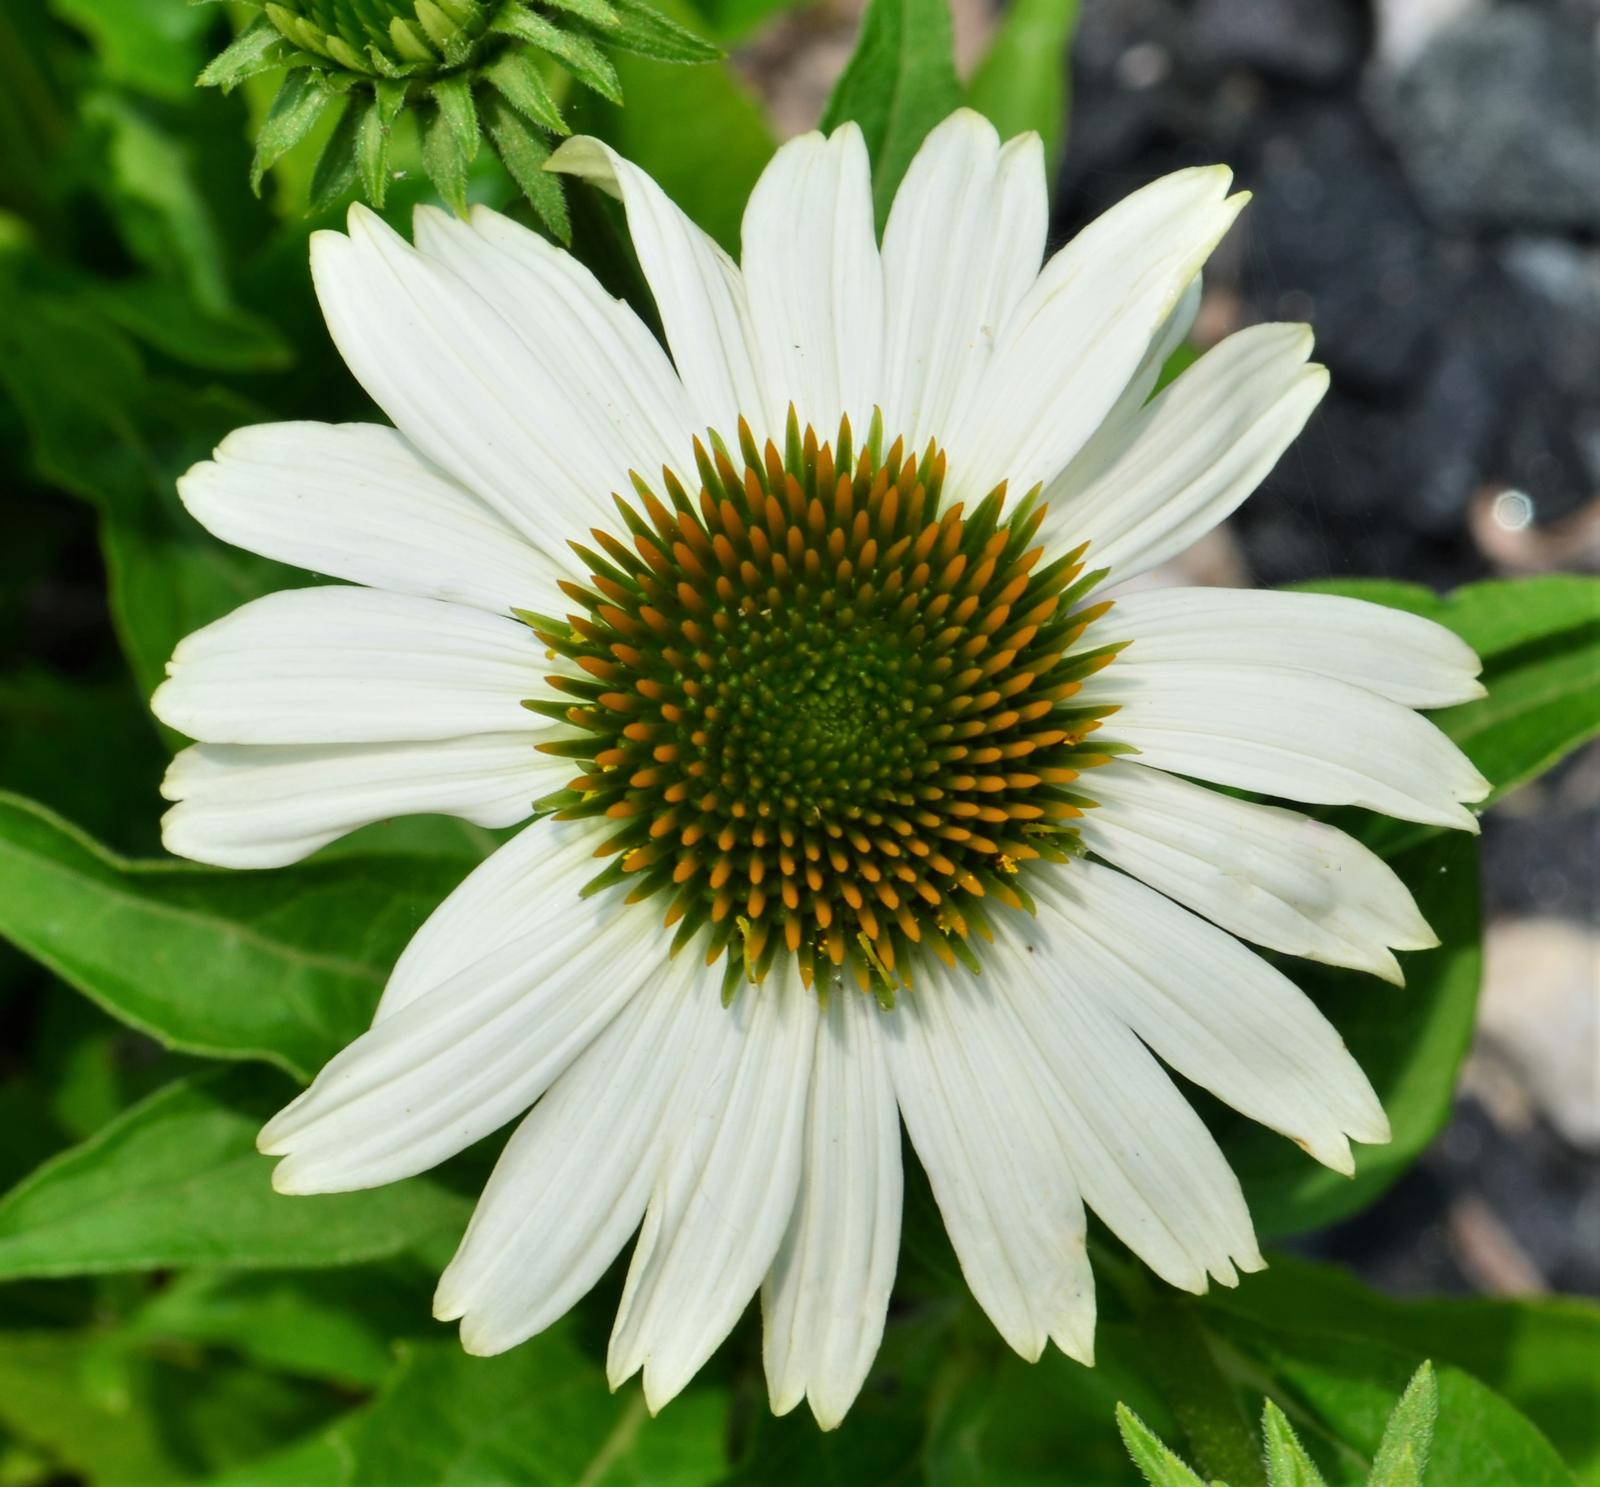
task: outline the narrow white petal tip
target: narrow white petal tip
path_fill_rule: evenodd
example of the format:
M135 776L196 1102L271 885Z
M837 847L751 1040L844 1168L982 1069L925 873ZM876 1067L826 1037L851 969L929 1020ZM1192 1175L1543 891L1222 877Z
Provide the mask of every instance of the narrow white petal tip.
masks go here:
M523 1339L514 1336L496 1335L491 1322L479 1315L466 1318L460 1329L460 1340L463 1351L472 1356L479 1357L498 1356Z
M777 1418L791 1413L807 1396L803 1385L789 1380L776 1384L769 1379L769 1411ZM815 1400L812 1408L815 1412Z
M835 1398L820 1398L814 1395L808 1401L814 1418L819 1428L825 1432L833 1431L841 1425L856 1397L854 1392L847 1397Z
M642 1383L646 1406L651 1416L655 1416L682 1391L692 1376L692 1371L686 1372L678 1366L668 1371L651 1360L644 1367Z
M1355 1162L1347 1139L1341 1134L1337 1139L1319 1142L1314 1146L1309 1142L1297 1139L1296 1143L1318 1162L1345 1177L1353 1177L1355 1173Z
M271 1180L273 1189L280 1194L288 1196L310 1196L339 1190L323 1182L319 1182L312 1171L307 1171L304 1163L299 1163L291 1156L279 1162L273 1170Z
M1379 955L1375 954L1370 962L1356 968L1366 970L1385 982L1398 988L1405 986L1405 976L1403 970L1393 954L1385 950Z
M447 1290L443 1277L432 1299L431 1314L435 1320L444 1323L459 1321L465 1314L468 1308L468 1301L459 1291Z
M1063 1328L1052 1333L1051 1339L1063 1354L1085 1367L1095 1367L1094 1334L1092 1321L1087 1334L1075 1329L1070 1330Z

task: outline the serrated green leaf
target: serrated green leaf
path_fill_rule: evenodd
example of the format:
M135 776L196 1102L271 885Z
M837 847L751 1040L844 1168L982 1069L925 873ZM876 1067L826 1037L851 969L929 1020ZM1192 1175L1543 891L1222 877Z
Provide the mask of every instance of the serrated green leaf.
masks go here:
M485 69L484 76L513 106L540 127L563 136L570 132L565 118L546 85L541 68L533 56L522 49L511 49Z
M1438 1390L1431 1363L1424 1362L1408 1385L1387 1424L1375 1458L1368 1487L1423 1487L1429 1453L1438 1407Z
M485 122L496 151L514 180L552 234L564 244L571 241L571 228L561 181L542 168L551 151L543 138L507 103L497 96L485 99Z
M292 71L285 77L257 134L256 149L250 172L251 189L259 194L265 172L285 154L309 134L335 96L320 72L310 68L300 68Z
M700 63L716 61L723 55L721 48L665 15L644 0L615 0L621 15L619 24L606 38L612 46L662 61L680 63Z
M616 69L602 51L588 38L557 26L543 17L514 7L509 7L498 14L492 25L494 29L535 45L557 59L572 76L604 98L614 103L622 103L622 90Z
M852 119L861 127L872 162L874 203L881 225L901 179L927 133L963 101L954 66L949 0L870 0L854 52L824 107L821 126L827 132Z
M1116 1410L1116 1420L1128 1453L1151 1487L1206 1487L1200 1478L1172 1451L1125 1405L1118 1403Z
M1005 138L1030 130L1038 133L1043 141L1047 181L1053 181L1064 143L1068 106L1069 53L1079 14L1078 0L1013 0L968 85L969 104L990 119Z
M309 195L311 210L315 213L326 211L346 193L355 182L357 170L356 151L360 129L368 109L365 99L351 98L341 103L342 113L335 127L325 141L312 176Z
M254 1149L258 1129L295 1091L289 1082L263 1069L219 1069L177 1080L47 1163L0 1200L0 1279L98 1274L195 1265L278 1270L338 1266L424 1248L432 1255L459 1236L470 1211L470 1201L423 1177L365 1192L290 1199L271 1190L270 1163Z
M1327 1487L1321 1473L1305 1451L1284 1413L1272 1400L1268 1399L1264 1406L1262 1427L1264 1440L1269 1487Z
M105 851L55 815L17 797L0 795L0 934L125 1023L180 1051L269 1062L304 1079L365 1027L389 969L418 923L463 874L467 861L411 856L351 856L267 874L245 874L169 862L133 862Z
M245 79L284 64L291 50L290 44L264 14L252 20L223 51L204 68L196 80L198 85L219 87L225 92L230 91Z

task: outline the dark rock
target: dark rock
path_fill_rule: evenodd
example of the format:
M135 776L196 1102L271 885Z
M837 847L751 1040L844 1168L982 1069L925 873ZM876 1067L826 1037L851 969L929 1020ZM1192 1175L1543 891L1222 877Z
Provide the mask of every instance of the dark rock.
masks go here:
M1353 73L1359 67L1366 44L1364 19L1356 8L1337 0L1200 0L1193 13L1191 37L1195 51L1221 65L1253 67L1274 77L1321 85L1333 83Z
M1474 227L1513 225L1600 230L1600 68L1594 19L1560 9L1528 5L1498 8L1469 16L1442 30L1408 69L1375 91L1375 107L1393 138L1413 187L1430 212L1444 222Z
M1360 115L1336 101L1275 107L1240 160L1242 182L1257 193L1242 223L1249 245L1240 284L1258 319L1310 319L1318 335L1318 355L1339 379L1376 391L1400 390L1417 375L1438 317L1440 291L1456 271L1430 240L1428 226L1391 155Z

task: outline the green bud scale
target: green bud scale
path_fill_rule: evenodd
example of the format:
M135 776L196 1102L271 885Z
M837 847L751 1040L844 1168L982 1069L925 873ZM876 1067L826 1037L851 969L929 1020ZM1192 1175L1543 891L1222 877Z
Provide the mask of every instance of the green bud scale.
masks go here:
M388 150L392 127L404 111L419 118L424 169L445 200L464 213L468 167L486 138L548 228L565 242L570 233L560 182L541 168L550 154L549 137L569 132L550 80L561 72L613 102L622 102L621 84L606 49L633 51L661 60L699 63L720 56L717 48L638 0L267 0L256 17L202 73L199 82L228 89L256 73L283 68L286 76L258 136L251 183L258 191L266 170L307 135L329 109L340 113L312 177L312 208L320 211L358 182L369 202L382 207L389 177Z
M1109 710L1073 705L1083 679L1111 661L1120 647L1079 645L1085 630L1111 605L1083 603L1101 574L1084 572L1082 548L1047 564L1031 542L1045 514L1035 489L1006 517L1003 483L969 513L940 501L946 458L934 444L916 459L898 441L884 453L878 420L857 453L847 419L831 447L790 416L785 451L759 447L741 421L737 460L717 436L697 445L698 495L663 470L661 497L636 475L634 502L616 498L626 538L595 530L593 548L573 543L590 579L561 586L579 608L564 620L521 615L568 669L547 679L559 698L530 699L527 705L580 731L545 751L573 758L583 771L539 808L616 822L600 853L612 859L586 892L627 884L632 901L660 894L678 945L709 924L709 960L726 953L728 991L744 976L760 981L778 954L794 955L807 985L830 967L848 967L885 1001L910 982L915 947L974 965L968 935L987 936L987 901L1027 908L1026 866L1077 851L1073 820L1094 802L1074 789L1081 772L1108 759L1118 746L1085 743Z

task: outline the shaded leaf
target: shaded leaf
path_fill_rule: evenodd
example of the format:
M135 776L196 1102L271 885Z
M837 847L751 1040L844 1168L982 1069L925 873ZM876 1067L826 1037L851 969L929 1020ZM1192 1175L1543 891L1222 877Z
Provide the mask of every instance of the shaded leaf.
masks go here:
M874 200L880 225L886 216L896 188L926 134L963 101L954 66L949 0L870 0L854 52L824 107L821 126L826 132L851 119L861 127L872 162Z
M294 1093L290 1084L261 1070L228 1069L182 1078L134 1106L89 1139L46 1163L0 1200L0 1278L63 1276L186 1266L274 1269L343 1265L452 1241L464 1227L471 1203L421 1177L366 1192L289 1198L270 1187L271 1162L255 1151L259 1127Z
M311 132L335 95L315 68L301 68L289 72L281 85L257 134L255 155L251 166L250 177L252 189L259 194L266 171Z
M606 39L613 46L662 61L681 63L698 63L715 61L723 55L721 49L687 26L680 24L643 0L615 0L620 22Z
M389 968L424 916L463 874L471 858L351 855L271 873L242 873L169 862L133 862L106 851L52 813L19 798L0 795L0 933L123 1022L176 1049L220 1057L262 1059L304 1079L366 1026Z
M203 86L217 86L227 92L247 78L284 64L293 49L265 14L256 17L238 34L232 43L203 69L196 82Z
M571 241L571 226L561 179L542 169L551 152L542 135L526 123L517 111L499 97L491 96L484 100L485 122L498 155L545 225L558 240L567 243Z

